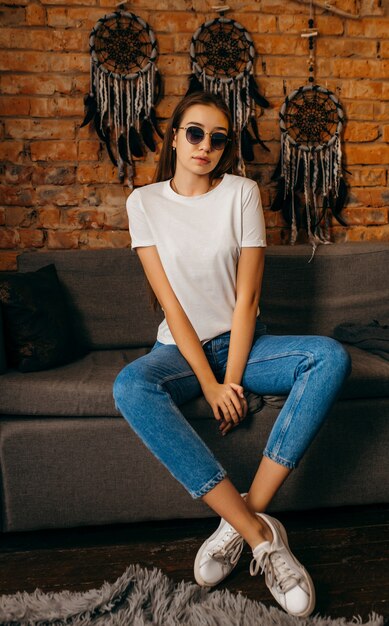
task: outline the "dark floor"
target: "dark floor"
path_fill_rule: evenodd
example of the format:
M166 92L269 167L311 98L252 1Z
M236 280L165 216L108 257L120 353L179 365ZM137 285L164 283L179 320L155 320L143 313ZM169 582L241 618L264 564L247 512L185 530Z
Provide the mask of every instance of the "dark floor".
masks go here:
M38 587L44 591L77 590L100 587L104 581L114 582L132 562L150 568L156 566L176 582L183 580L193 582L193 561L198 548L206 537L218 526L217 517L198 520L182 520L101 527L86 527L77 529L3 534L0 538L0 594L8 594L23 590L31 592ZM315 583L317 595L316 613L326 616L351 618L359 614L365 622L370 612L374 611L387 617L389 613L389 505L376 505L304 512L285 513L276 515L287 528L290 545L296 555L309 571ZM247 544L237 567L231 575L218 589L226 588L233 592L240 591L248 597L268 605L275 604L261 576L253 577L249 576L250 550Z

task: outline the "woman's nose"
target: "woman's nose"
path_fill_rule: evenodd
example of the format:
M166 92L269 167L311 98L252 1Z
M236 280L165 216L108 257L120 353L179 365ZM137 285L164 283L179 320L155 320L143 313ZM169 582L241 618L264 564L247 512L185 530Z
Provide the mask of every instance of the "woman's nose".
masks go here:
M201 148L208 151L211 150L211 137L209 133L206 133L200 144L200 148Z

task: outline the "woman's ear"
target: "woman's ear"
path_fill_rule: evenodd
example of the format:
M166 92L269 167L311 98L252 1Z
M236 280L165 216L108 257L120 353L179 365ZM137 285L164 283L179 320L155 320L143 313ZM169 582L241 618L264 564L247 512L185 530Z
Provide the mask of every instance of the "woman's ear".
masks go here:
M174 127L172 130L173 133L172 138L172 148L176 148L176 130Z

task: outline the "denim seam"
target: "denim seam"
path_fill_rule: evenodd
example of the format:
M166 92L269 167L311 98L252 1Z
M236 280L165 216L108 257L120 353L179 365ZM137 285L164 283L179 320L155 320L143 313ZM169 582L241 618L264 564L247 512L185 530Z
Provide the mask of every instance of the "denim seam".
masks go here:
M304 356L308 358L312 358L312 353L310 352L298 351L288 351L290 352L283 353L279 353L268 357L264 357L252 359L248 360L246 365L252 364L252 363L268 361L275 360L279 358L283 358L291 356Z
M263 455L269 458L275 462L284 466L288 468L289 469L294 469L297 467L297 463L286 459L284 459L278 455L274 454L267 449L269 448L265 448Z
M274 452L273 453L277 458L280 450L294 413L295 413L296 407L301 399L306 387L310 372L315 363L312 353L303 353L308 359L309 365L309 369L305 373L302 383L300 392L296 398L294 404L289 409L287 415L283 418L282 427L275 443L273 447Z
M161 385L168 381L177 380L190 376L195 376L194 372L193 371L189 371L187 372L182 372L178 374L173 374L164 378L159 381Z
M197 491L191 491L192 498L200 498L213 488L227 476L227 472L222 468L215 476L206 483Z

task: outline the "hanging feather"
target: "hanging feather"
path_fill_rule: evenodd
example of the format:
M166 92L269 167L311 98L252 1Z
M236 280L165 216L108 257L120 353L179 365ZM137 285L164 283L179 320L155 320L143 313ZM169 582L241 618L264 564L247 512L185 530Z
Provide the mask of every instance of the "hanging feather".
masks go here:
M258 130L257 122L254 116L251 116L250 119L251 126L257 141L266 151L270 152L270 150L260 138Z
M119 137L117 143L118 147L118 151L121 158L123 162L130 164L130 162L131 162L127 153L127 150L126 139L122 131Z
M194 72L189 77L189 86L187 91L185 95L186 96L192 93L199 91L204 91L203 85L201 83Z
M96 112L95 117L94 115L93 123L95 130L101 141L105 143L107 138L106 136L107 130L105 127L103 131L103 126L101 122L101 118L100 117L99 112Z
M146 145L152 152L156 152L156 146L153 135L153 128L151 123L149 119L144 118L141 123L141 135L143 140Z
M88 124L94 117L97 111L97 103L96 98L95 98L93 93L86 94L84 98L84 104L86 108L86 112L85 117L80 127L82 127Z
M154 129L161 139L165 138L162 132L159 127L157 119L154 108L153 107L150 109L150 113L149 115L152 125Z
M285 192L285 180L282 176L282 178L280 178L277 184L277 190L276 195L270 208L273 211L277 211L281 210L284 202Z
M104 139L108 154L111 160L115 167L119 166L118 165L117 161L113 153L111 146L110 134L110 130L107 126L105 133L105 137Z
M154 91L153 106L156 106L162 97L163 95L163 85L161 75L157 68L155 71L155 86Z
M129 143L132 156L133 155L136 157L143 157L144 155L140 136L139 135L134 126L131 126L129 130Z
M270 104L259 92L253 75L251 74L249 77L249 94L258 105L264 108L266 108L270 106Z
M245 160L250 162L254 160L254 154L252 146L252 139L247 127L243 127L241 131L241 148L243 157Z
M341 215L340 215L346 203L348 194L347 186L345 182L343 177L341 177L339 183L338 194L334 204L332 206L332 212L334 216L339 223L344 226L348 226L348 224Z
M280 157L276 167L271 177L271 180L276 181L274 180L278 180L281 174L281 157Z

